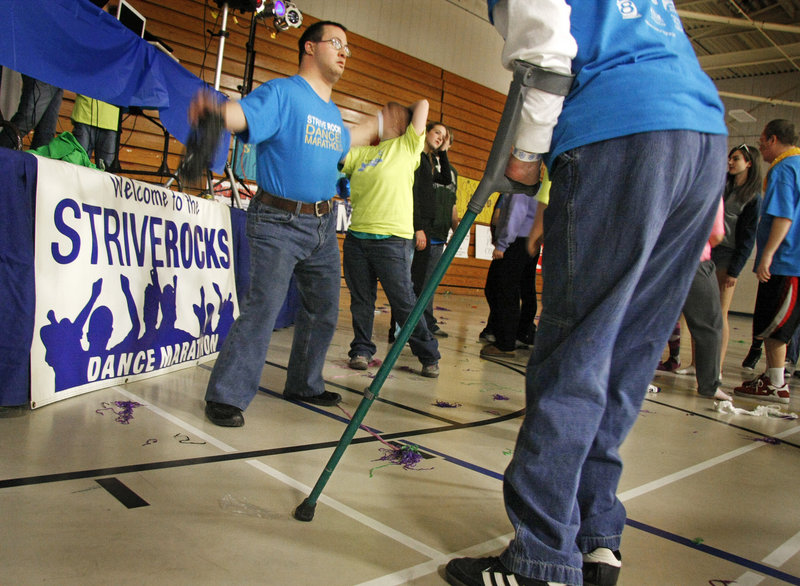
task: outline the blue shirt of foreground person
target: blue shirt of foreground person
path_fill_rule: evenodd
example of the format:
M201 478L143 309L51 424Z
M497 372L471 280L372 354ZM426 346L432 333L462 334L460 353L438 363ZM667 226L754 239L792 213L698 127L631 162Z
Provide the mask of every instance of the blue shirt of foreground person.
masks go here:
M290 280L294 274L301 299L288 366L284 397L325 406L335 406L341 399L339 394L325 390L322 373L325 357L337 323L340 282L340 262L331 197L336 193L337 167L348 151L351 143L367 145L376 132L373 120L350 131L344 125L338 109L331 99L332 89L343 73L349 53L345 26L329 21L321 21L306 28L298 43L300 64L298 75L265 83L239 102L218 103L212 95L202 92L195 97L189 112L190 121L196 121L209 109L222 115L226 129L239 134L245 142L256 143L259 191L248 207L247 232L251 258L249 290L240 314L227 336L208 382L205 415L216 425L238 427L244 424L243 412L256 394L274 325L289 287Z
M697 266L681 259L699 258L713 222L725 178L726 145L723 109L715 87L701 69L672 2L620 2L589 0L490 0L489 5L494 24L505 40L502 59L507 68L516 58L556 72L576 75L569 95L565 98L528 88L506 176L533 185L543 158L552 180L549 205L544 213L543 306L533 352L526 371L526 411L511 462L504 474L504 502L516 535L499 557L454 559L445 568L448 582L465 586L484 584L483 578L525 584L616 584L621 565L619 548L627 514L616 493L622 467L619 448L635 421L662 350L676 322Z

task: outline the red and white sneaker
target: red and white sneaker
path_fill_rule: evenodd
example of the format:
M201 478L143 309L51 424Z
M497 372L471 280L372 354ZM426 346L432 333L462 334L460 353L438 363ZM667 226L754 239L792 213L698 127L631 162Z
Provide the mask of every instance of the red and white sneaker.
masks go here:
M735 388L733 393L739 396L744 396L762 400L788 404L790 401L789 385L785 383L781 386L776 386L772 384L769 377L764 373L755 379L743 382L742 386Z

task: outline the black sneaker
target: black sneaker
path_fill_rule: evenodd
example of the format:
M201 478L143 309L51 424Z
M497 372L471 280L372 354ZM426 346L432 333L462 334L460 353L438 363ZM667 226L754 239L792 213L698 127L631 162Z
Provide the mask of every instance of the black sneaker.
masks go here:
M445 573L447 582L454 586L483 586L489 584L495 585L547 586L548 582L520 576L513 573L504 566L498 557L489 557L485 558L459 558L451 560L446 566Z
M240 427L244 425L244 420L242 410L234 406L210 401L206 402L205 413L208 419L216 425L226 427Z
M742 363L742 367L748 370L754 370L756 366L762 355L762 348L755 348L751 347L747 355Z
M300 401L321 406L335 406L341 402L342 398L340 394L328 391L324 391L320 395L312 396L304 396L288 394L284 392L283 397L285 400Z
M590 586L616 586L621 567L621 555L619 551L613 551L607 548L598 548L587 554L583 554L583 564L582 568L584 585Z

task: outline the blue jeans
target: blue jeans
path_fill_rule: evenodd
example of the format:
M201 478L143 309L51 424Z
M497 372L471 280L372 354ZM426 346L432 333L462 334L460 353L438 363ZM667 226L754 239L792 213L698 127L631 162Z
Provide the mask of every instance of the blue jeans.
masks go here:
M25 137L31 130L35 130L30 148L35 149L48 144L54 137L57 126L59 113L63 95L63 89L54 86L22 74L22 91L17 112L12 117L10 121L17 127L21 136ZM13 148L13 144L6 144L5 137L1 145Z
M93 153L95 163L99 168L102 162L104 171L110 169L112 164L116 158L116 147L117 131L101 128L78 122L73 122L73 134L92 160Z
M250 288L238 318L231 328L216 362L209 381L205 399L245 409L256 394L275 322L287 293L291 277L295 275L301 304L295 320L295 328L284 392L296 396L316 396L325 391L322 374L325 358L337 323L340 285L340 260L335 228L335 213L318 217L308 214L299 215L274 208L253 199L248 210L247 233L250 250Z
M343 244L343 265L345 280L351 294L351 311L354 336L349 354L351 358L358 355L370 358L376 353L376 347L372 340L375 305L377 294L377 281L381 283L395 317L400 325L405 323L416 301L411 280L409 261L413 240L394 237L383 239L360 239L348 233ZM410 349L423 365L435 364L439 359L438 343L426 326L424 319L420 319L409 339Z
M721 196L725 171L726 138L684 130L643 133L583 146L559 156L551 169L552 187L544 228L542 311L534 349L526 371L526 413L504 481L505 505L516 534L501 561L516 573L541 580L581 585L582 554L602 546L617 551L627 514L615 494L622 468L619 448L636 419L664 345L677 320Z

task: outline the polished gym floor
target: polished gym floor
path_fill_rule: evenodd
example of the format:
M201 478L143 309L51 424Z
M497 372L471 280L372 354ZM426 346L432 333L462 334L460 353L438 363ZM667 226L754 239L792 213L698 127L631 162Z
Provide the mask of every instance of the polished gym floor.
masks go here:
M512 454L524 404L524 367L530 351L520 350L514 360L494 362L480 359L478 338L488 311L483 297L437 295L436 313L450 337L440 339L441 375L437 380L419 377L419 365L406 347L363 422L369 431L359 430L323 490L312 522L295 521L291 513L316 483L378 366L361 373L346 367L351 328L346 288L342 293L340 321L324 373L330 389L343 394L342 408L319 408L280 399L293 328L275 332L258 394L246 411L244 428L220 428L205 420L203 396L212 363L75 397L29 412L6 411L0 421L0 585L202 584L333 585L443 584L443 566L452 556L487 555L502 550L513 532L503 509L501 477ZM622 450L626 465L618 492L630 515L622 543L623 565L619 585L800 584L800 421L756 413L757 402L736 397L737 412L718 412L714 402L696 395L693 377L668 374L653 379L662 392L648 394L638 421ZM740 366L751 336L748 320L736 316L724 372L727 391L749 375ZM374 336L381 361L387 353L388 308L380 298ZM386 460L404 446L415 445L423 458L406 468ZM800 412L800 379L795 378L792 401L782 412ZM690 362L689 338L683 341L683 362Z

